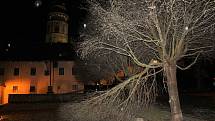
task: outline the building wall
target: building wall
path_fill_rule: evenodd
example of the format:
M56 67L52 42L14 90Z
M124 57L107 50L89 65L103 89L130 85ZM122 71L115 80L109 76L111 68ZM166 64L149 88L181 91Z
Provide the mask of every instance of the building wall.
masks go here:
M3 96L2 98L3 94L3 86L0 86L0 104L4 103L3 102Z
M68 43L68 35L67 35L60 33L50 33L46 35L46 42L49 43Z
M4 74L0 76L0 80L4 81L1 83L0 90L0 97L2 101L1 101L3 104L8 102L8 95L11 94L46 94L48 90L48 86L50 85L50 75L45 75L45 71L50 69L50 62L46 63L45 62L45 61L11 61L7 62L5 61L0 63L0 68L4 68ZM58 61L57 67L53 68L53 66L51 66L51 83L53 87L53 92L56 93L68 93L76 91L79 91L84 89L84 84L80 81L76 79L72 72L72 70L74 63L73 61ZM14 75L14 68L19 68L19 75ZM64 68L64 75L59 75L59 68ZM31 68L36 68L36 73L35 75L31 75ZM31 91L30 93L30 89L31 87Z

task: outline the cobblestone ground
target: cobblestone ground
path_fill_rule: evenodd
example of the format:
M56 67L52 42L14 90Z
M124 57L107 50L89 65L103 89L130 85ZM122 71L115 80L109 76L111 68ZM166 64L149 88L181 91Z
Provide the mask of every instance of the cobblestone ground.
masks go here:
M27 104L11 104L5 105L2 107L0 107L0 121L80 121L74 118L78 114L76 114L73 108L73 106L77 103L37 103L29 104L31 103ZM186 104L182 106L184 114L185 120L186 121L215 121L215 105L211 105L207 106L207 100L204 104L198 103L200 104L194 104L192 105L189 103L182 102ZM169 108L166 106L162 104L155 106L162 110L161 111L159 115L163 118L154 121L168 121L169 119ZM153 115L152 116L158 115L155 113L153 112L148 113ZM92 111L94 110L88 110L90 111L88 112ZM89 120L84 120L87 121Z

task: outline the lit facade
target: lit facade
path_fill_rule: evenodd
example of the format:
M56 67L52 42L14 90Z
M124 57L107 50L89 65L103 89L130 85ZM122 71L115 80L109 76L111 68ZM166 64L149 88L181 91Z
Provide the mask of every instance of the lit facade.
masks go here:
M74 62L72 61L58 61L54 63L49 61L2 61L0 64L0 79L1 83L0 88L0 104L4 104L8 102L8 95L11 94L47 94L48 90L48 86L52 86L54 95L55 94L67 93L76 92L83 92L84 88L84 84L80 81L76 79L73 70Z

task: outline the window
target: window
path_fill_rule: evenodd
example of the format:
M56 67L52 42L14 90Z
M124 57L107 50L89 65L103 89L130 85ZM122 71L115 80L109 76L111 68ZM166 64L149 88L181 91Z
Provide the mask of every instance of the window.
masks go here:
M59 33L59 24L56 24L54 27L54 31L55 33Z
M19 75L19 68L14 68L14 74L15 76Z
M31 68L30 74L33 76L36 75L36 68Z
M64 75L64 68L59 68L59 75Z
M76 75L77 73L76 69L74 68L72 68L72 75Z
M44 73L45 76L48 76L49 74L49 70L45 70Z
M62 27L62 32L64 35L65 31L65 24L63 24Z
M0 75L4 75L4 68L0 68Z
M57 68L58 67L58 63L59 62L55 61L53 63L53 68Z
M13 93L18 92L18 86L13 86Z
M57 90L60 90L62 88L59 86L57 86Z
M72 90L78 90L78 85L72 85Z
M34 86L30 86L30 92L36 92L36 87Z

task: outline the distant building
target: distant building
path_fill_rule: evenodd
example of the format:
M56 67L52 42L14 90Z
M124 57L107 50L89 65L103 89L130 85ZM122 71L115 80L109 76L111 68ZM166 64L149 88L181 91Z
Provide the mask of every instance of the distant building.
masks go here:
M0 56L4 58L0 60L0 104L8 103L8 94L36 94L59 93L83 92L84 88L84 84L80 81L75 78L73 67L75 63L74 55L75 57L74 51L68 41L68 22L69 16L65 13L66 9L64 3L60 3L52 6L48 15L47 27L46 40L42 45L34 45L36 44L28 45L22 45L22 46L10 49L7 49L7 54Z

